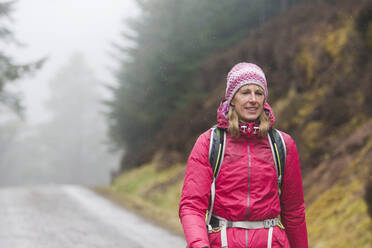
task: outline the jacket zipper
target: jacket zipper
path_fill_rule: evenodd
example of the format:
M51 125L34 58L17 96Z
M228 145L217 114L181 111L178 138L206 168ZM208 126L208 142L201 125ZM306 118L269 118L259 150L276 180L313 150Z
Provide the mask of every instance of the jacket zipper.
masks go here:
M249 212L249 207L250 193L250 189L251 173L251 160L250 149L249 144L250 144L248 140L248 150L249 166L249 172L248 177L249 175L248 182L248 192L247 207L247 218L248 220Z

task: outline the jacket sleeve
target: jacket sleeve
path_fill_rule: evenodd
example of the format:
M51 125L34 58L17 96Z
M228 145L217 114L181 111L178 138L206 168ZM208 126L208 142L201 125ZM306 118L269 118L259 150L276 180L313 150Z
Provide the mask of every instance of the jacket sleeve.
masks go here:
M212 171L208 157L209 149L210 131L207 131L198 138L188 159L180 203L179 212L180 219L183 227L186 240L189 248L194 248L209 247L208 235L205 220L206 212L209 206L210 189L213 177Z
M283 134L283 137L285 141L287 150L287 154L282 187L281 202L281 219L285 228L291 247L292 248L308 248L307 232L305 216L305 209L303 188L299 157L295 142L289 135Z

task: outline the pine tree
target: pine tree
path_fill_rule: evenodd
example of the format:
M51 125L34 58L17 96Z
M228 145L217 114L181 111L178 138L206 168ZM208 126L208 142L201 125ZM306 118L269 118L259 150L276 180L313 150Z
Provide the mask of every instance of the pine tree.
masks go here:
M32 73L39 69L42 65L45 60L46 59L42 59L34 63L22 64L18 64L14 62L14 59L5 52L4 49L0 49L0 103L4 104L10 107L17 112L21 111L20 97L16 94L8 92L4 90L6 85L26 75L27 74ZM18 43L8 25L13 6L15 3L15 1L6 2L0 3L0 42L4 44L5 46L11 44L18 44Z
M124 47L117 44L116 48L121 59L120 68L116 76L119 84L113 91L115 98L107 104L112 108L109 114L111 136L119 147L123 147L127 151L126 159L141 150L151 150L152 142L156 136L157 132L163 128L167 120L173 117L186 109L192 101L205 94L195 83L198 70L203 63L214 53L226 50L233 44L244 38L251 29L280 13L280 2L276 0L176 0L137 0L138 4L142 11L142 15L137 18L128 20L130 31L123 34L123 40L131 42L131 46ZM139 160L134 158L124 162L123 168L139 164Z
M114 157L109 154L106 144L106 123L104 122L103 111L102 98L99 93L100 82L95 78L93 73L82 55L74 54L69 60L65 66L60 69L49 83L51 93L49 99L46 103L47 108L51 114L50 120L43 124L40 130L41 139L44 144L46 149L45 154L48 159L47 162L53 173L49 177L56 182L68 183L97 184L108 183L110 171Z

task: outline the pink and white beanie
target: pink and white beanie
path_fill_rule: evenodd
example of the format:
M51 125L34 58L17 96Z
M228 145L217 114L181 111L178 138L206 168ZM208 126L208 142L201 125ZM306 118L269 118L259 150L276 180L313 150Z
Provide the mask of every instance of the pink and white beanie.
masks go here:
M265 101L267 100L268 94L267 84L265 75L262 69L258 66L252 63L243 62L235 65L230 71L227 76L227 84L225 96L225 100L223 104L223 108L222 111L225 117L229 111L230 103L233 98L235 94L239 89L245 85L252 84L258 85L264 89Z

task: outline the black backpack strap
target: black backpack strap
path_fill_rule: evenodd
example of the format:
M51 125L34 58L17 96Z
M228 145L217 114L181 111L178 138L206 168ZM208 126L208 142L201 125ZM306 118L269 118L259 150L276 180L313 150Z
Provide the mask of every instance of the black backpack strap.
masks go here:
M286 160L286 148L283 137L282 136L278 130L274 128L270 129L268 134L271 147L277 172L278 177L278 181L279 193L282 184L282 180L283 178Z
M215 192L215 186L217 177L223 160L225 148L226 136L226 131L215 126L215 127L212 128L211 132L209 152L209 161L212 168L213 176L213 180L211 186L211 192L209 205L209 209L207 213L206 219L206 223L208 227L208 231L211 228L210 223L213 211L214 206Z
M216 178L220 169L221 164L223 159L225 144L225 137L226 133L225 130L217 127L213 127L211 133L210 143L209 152L209 161L212 168L214 178Z

